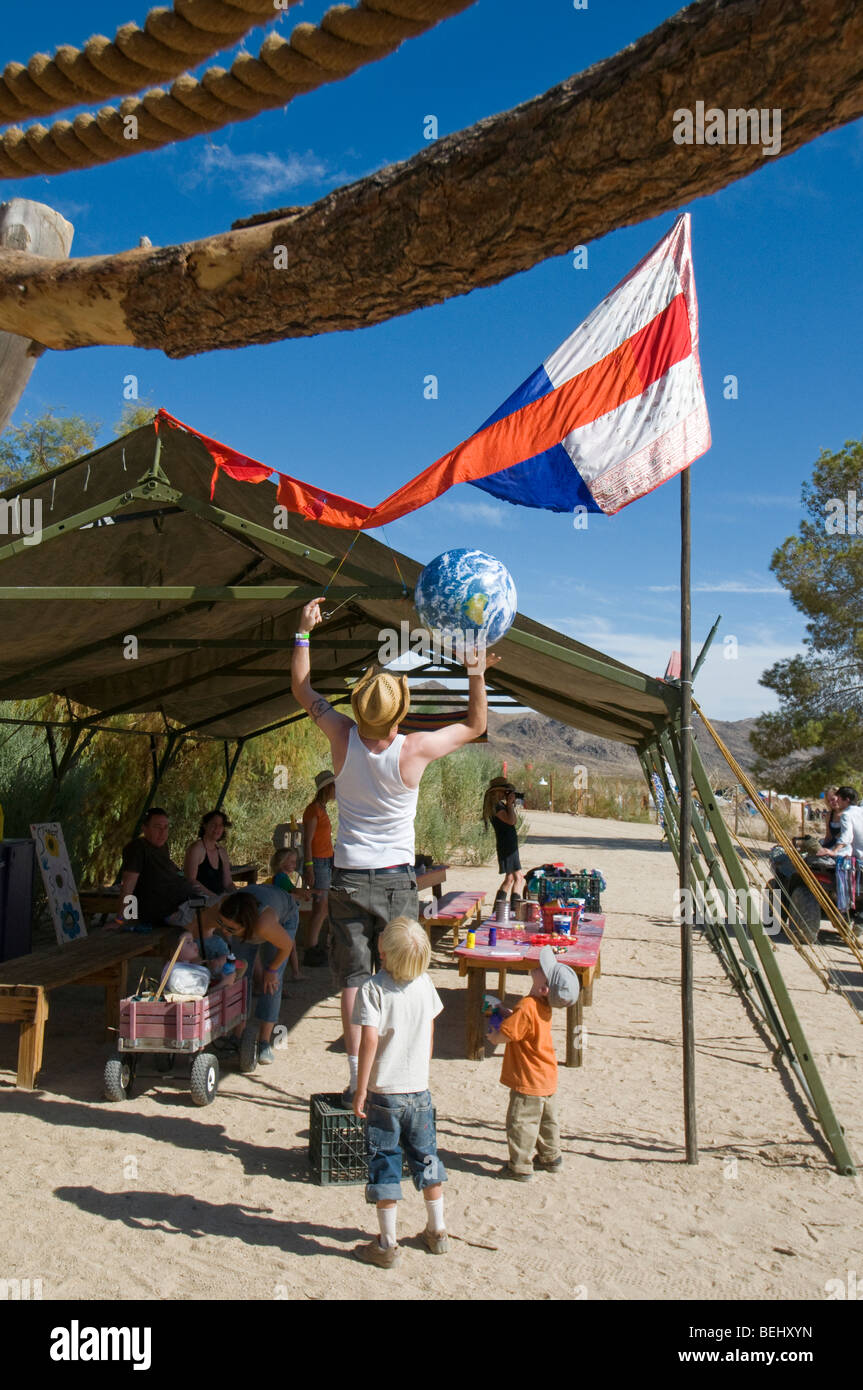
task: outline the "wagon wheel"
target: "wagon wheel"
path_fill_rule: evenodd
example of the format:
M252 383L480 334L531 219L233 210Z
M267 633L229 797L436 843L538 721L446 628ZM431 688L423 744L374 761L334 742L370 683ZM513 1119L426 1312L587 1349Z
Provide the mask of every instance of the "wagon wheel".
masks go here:
M156 1070L160 1073L171 1073L174 1069L176 1058L176 1054L172 1053L157 1053L154 1058Z
M210 1104L215 1098L217 1092L219 1077L219 1064L215 1054L208 1052L201 1052L193 1060L190 1080L192 1097L195 1104L202 1106Z
M257 1024L253 1022L251 1026L247 1026L242 1035L239 1048L239 1068L242 1073L247 1074L254 1072L258 1064L259 1044Z
M118 1052L107 1059L105 1067L103 1081L105 1099L114 1102L120 1102L128 1099L130 1089L134 1073L132 1061Z

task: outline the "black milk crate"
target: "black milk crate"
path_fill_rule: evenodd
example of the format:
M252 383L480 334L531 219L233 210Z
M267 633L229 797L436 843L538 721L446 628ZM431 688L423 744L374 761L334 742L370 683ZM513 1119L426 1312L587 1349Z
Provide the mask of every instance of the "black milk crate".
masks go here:
M309 1160L315 1180L322 1185L353 1185L366 1184L368 1180L368 1152L366 1122L341 1106L338 1093L311 1095L309 1113L310 1119ZM402 1178L411 1178L407 1162L403 1159Z

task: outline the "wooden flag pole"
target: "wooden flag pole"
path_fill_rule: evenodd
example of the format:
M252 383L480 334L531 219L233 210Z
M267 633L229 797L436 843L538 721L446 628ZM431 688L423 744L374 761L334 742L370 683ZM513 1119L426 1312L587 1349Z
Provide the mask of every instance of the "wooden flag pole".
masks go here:
M681 599L681 688L679 870L679 885L681 892L681 965L685 1136L687 1163L698 1164L695 1094L695 1054L693 1000L692 912L686 910L691 901L692 743L691 549L691 493L690 470L687 466L681 473L681 560L680 577Z

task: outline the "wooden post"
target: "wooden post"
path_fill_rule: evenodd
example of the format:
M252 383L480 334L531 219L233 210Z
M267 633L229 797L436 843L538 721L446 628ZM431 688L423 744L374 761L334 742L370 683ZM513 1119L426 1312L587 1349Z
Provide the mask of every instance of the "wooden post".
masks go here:
M0 248L21 251L53 259L68 258L75 229L61 214L44 204L20 198L15 198L0 205ZM27 385L37 357L45 350L42 345L14 334L0 331L0 432L6 427Z
M550 809L552 813L554 810L554 770L552 769L550 773L550 784L549 788L550 796Z

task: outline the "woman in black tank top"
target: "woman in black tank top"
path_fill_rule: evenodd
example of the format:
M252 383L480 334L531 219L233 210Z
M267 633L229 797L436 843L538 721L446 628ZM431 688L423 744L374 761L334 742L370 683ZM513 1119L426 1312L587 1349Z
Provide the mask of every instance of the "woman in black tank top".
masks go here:
M833 848L838 841L840 830L840 814L835 786L825 790L825 800L827 808L825 812L825 837L821 843L824 848Z
M188 847L184 862L184 873L189 880L198 882L212 894L219 896L232 891L234 887L230 872L230 865L226 851L222 845L227 829L231 827L231 821L220 811L210 811L203 816L199 828L199 838Z
M524 879L518 848L516 800L515 788L504 778L494 778L485 795L483 805L483 819L487 829L490 824L495 834L499 871L505 875L496 893L495 902L508 897L514 910L521 902Z

